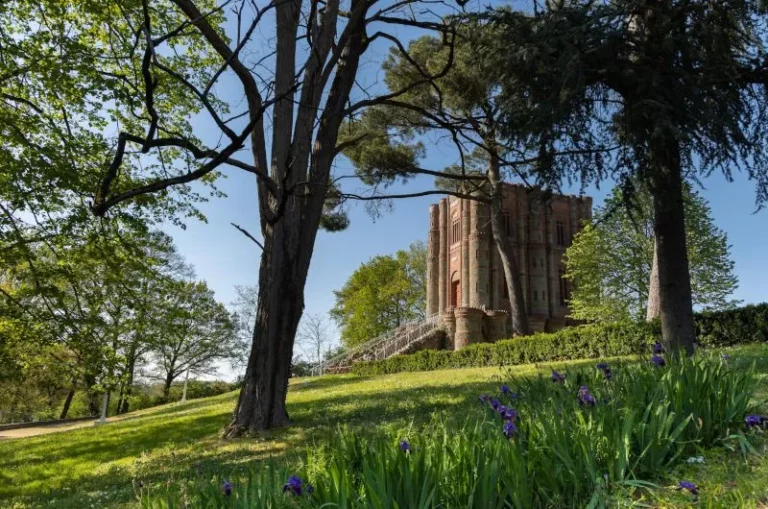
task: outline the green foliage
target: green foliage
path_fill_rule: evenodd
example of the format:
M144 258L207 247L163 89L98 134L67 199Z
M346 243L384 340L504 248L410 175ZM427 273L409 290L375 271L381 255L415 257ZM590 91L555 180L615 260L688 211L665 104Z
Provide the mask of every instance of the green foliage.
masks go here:
M351 371L358 375L395 373L405 371L422 371L442 369L470 367L499 366L589 358L608 357L637 354L648 351L648 344L654 342L656 337L654 326L643 322L637 323L618 323L594 324L566 328L554 333L540 333L497 342L472 344L458 351L438 350L425 350L412 354L395 356L385 360L354 363Z
M411 354L395 356L384 360L353 363L352 372L361 375L397 373L468 367L499 366L590 358L621 356L645 353L649 344L660 339L658 323L628 322L598 323L565 328L555 333L540 333L492 343L472 344L458 351L438 350L424 350ZM768 304L746 306L731 310L704 312L694 315L699 345L709 348L724 347L755 342L768 343Z
M362 343L412 320L423 317L425 313L426 263L426 247L421 241L411 245L408 250L400 250L393 256L377 256L359 267L339 291L335 291L336 303L330 313L341 329L341 339L345 346L353 346Z
M573 319L595 321L618 321L626 319L641 319L645 317L649 296L649 287L654 247L652 198L649 193L637 190L631 205L626 205L620 188L615 188L603 207L595 211L593 221L578 233L567 251L565 260L567 273L573 284L569 305ZM730 257L726 234L715 225L707 202L694 190L686 185L685 202L686 232L693 303L699 308L716 310L732 307L734 303L727 299L737 287L737 279L734 273L734 264Z
M734 369L722 360L701 358L673 361L661 369L648 363L615 365L611 381L593 367L568 371L562 384L543 377L519 379L510 387L517 397L499 394L502 403L517 410L515 435L509 440L502 433L502 419L487 404L481 404L463 427L456 429L443 423L419 433L361 435L342 428L328 444L310 449L302 466L293 467L268 462L245 471L231 472L232 494L223 493L221 474L213 479L198 478L194 484L141 490L141 506L148 509L178 507L184 502L198 508L219 507L326 507L380 509L396 507L421 508L481 508L605 507L615 501L615 491L626 487L654 488L652 482L683 457L743 429L745 416L755 409L752 399L756 385L754 369ZM302 495L285 494L282 486L291 474L302 478ZM581 405L578 394L585 385L598 402L595 406ZM405 453L397 441L407 439L410 449ZM305 491L309 482L314 486L311 493Z
M768 304L749 305L735 309L716 312L703 312L695 315L695 320L698 342L705 347L721 347L749 343L768 343Z

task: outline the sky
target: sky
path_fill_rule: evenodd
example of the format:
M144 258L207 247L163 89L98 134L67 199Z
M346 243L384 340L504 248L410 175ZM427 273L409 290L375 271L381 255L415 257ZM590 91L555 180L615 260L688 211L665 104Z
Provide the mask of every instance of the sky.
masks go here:
M228 196L214 199L199 206L208 222L188 221L184 230L167 224L164 228L174 239L181 253L195 268L198 278L205 279L221 302L229 304L236 300L235 285L256 285L261 251L256 245L229 223L239 224L259 237L255 176L236 169L226 169L224 178L217 182L217 187ZM354 270L374 256L393 253L418 240L426 241L428 226L428 206L440 199L434 196L396 201L392 210L375 219L370 217L361 203L349 204L350 227L343 231L335 233L319 232L306 286L305 312L326 315L334 304L333 290L339 290ZM733 297L746 303L768 301L768 267L765 262L768 251L768 210L755 213L754 185L738 172L731 183L719 174L703 180L704 188L698 191L709 202L716 225L727 233L739 286ZM386 48L374 48L359 72L359 82L369 90L381 87L381 64ZM428 154L422 162L422 167L438 170L455 161L454 153L440 139L424 139ZM584 193L593 197L595 207L600 206L612 187L612 182L604 182L599 189L590 186ZM203 117L195 117L195 127L204 139L216 136L214 127ZM431 178L422 177L411 182L406 187L410 192L430 189ZM240 98L238 87L231 81L225 81L218 93ZM335 173L340 174L351 172L349 164L339 157ZM574 187L564 187L562 191L578 195L580 190ZM222 367L222 373L227 379L232 377L232 371ZM415 33L403 32L404 40L413 37Z

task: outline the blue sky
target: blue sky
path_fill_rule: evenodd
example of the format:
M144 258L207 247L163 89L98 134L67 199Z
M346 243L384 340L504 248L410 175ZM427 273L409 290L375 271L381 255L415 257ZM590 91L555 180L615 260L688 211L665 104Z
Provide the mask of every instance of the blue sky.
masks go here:
M241 225L259 237L255 179L253 175L234 169L227 169L225 178L216 185L229 196L201 204L200 210L209 218L207 223L189 222L185 231L171 226L164 227L173 237L180 251L195 268L199 278L205 279L222 302L231 303L236 299L235 285L256 285L261 252L258 247L229 224L233 222ZM360 203L350 205L351 226L345 231L337 233L319 232L306 288L306 313L319 313L326 316L334 301L332 290L340 288L355 269L375 255L393 253L418 240L426 240L428 224L428 206L438 200L435 196L397 201L393 210L374 221ZM754 188L744 175L735 174L735 182L729 183L719 174L703 181L705 188L699 191L710 203L716 224L728 234L732 257L735 263L740 286L733 297L749 303L765 301L768 287L768 271L764 264L768 247L768 210L754 214ZM369 54L360 70L359 81L364 87L375 90L381 86L381 64L386 48L379 47ZM426 138L427 156L421 166L438 171L454 161L453 152L439 140ZM585 192L594 198L595 207L601 205L612 184L606 181L600 189L590 188ZM217 137L209 122L201 116L194 124L203 139ZM224 96L241 98L240 89L226 80L218 92ZM431 178L419 178L406 185L409 191L430 189ZM341 158L337 162L337 175L350 172L349 165ZM414 32L400 31L405 40L415 36ZM565 192L577 194L578 188L564 188Z

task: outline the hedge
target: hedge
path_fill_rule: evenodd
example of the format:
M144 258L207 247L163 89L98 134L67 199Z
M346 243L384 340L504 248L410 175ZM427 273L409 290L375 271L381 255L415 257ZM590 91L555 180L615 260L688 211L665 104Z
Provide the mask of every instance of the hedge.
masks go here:
M610 324L593 324L570 327L554 333L540 333L492 343L482 343L470 345L458 351L440 350L423 350L413 354L395 356L385 360L361 362L352 365L351 372L361 375L384 374L411 371L424 371L455 368L496 366L640 354L648 351L648 344L660 339L659 324L637 323L614 323ZM706 347L718 347L755 342L768 342L768 304L758 304L726 311L698 313L694 316L699 345Z

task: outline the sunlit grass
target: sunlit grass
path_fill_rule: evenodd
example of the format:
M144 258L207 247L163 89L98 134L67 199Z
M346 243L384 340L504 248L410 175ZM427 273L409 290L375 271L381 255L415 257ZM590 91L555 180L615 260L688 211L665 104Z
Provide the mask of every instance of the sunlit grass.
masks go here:
M135 502L135 483L164 483L170 478L194 475L199 472L226 472L253 461L270 457L289 462L302 454L302 446L326 441L344 423L364 433L376 427L397 429L427 424L438 414L440 422L460 424L477 417L477 394L497 391L502 372L499 368L471 368L467 369L411 373L369 377L343 375L293 381L289 396L289 410L294 426L244 440L222 441L219 434L229 419L236 400L236 393L140 411L123 421L102 426L18 440L0 442L0 507L51 507L72 508L131 507ZM687 475L703 486L701 504L705 507L757 507L761 496L768 496L764 480L768 478L768 462L762 457L752 456L745 459L739 453L718 448L702 452L706 464L680 467L668 475L670 485ZM755 362L761 376L759 398L768 398L768 346L750 346L728 350L734 362ZM658 507L686 507L686 499L673 490L663 488L641 499ZM530 376L539 371L549 375L550 365L532 366L513 367L514 376ZM626 493L628 503L639 503L639 495ZM731 505L719 505L718 498L731 501ZM765 448L763 441L757 441L757 448Z

